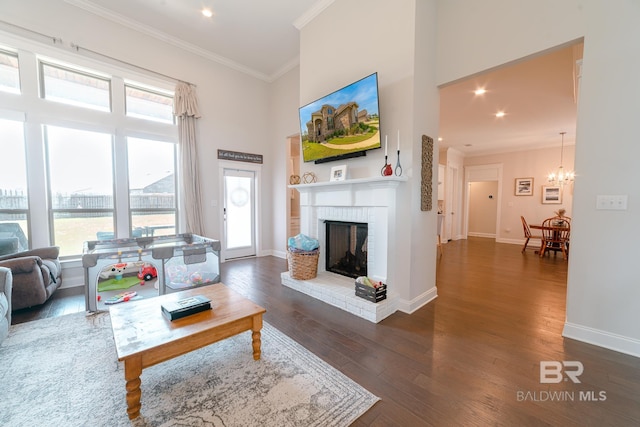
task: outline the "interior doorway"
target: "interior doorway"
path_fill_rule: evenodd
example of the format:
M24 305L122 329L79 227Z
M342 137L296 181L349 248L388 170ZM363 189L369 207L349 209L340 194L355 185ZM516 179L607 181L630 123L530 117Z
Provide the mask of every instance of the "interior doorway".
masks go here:
M300 178L300 152L301 144L299 135L295 135L287 138L287 185L295 184ZM286 227L288 237L294 236L300 233L300 193L295 189L287 187L287 213L286 218L287 222Z
M500 196L502 193L503 164L487 164L489 165L469 166L465 168L465 205L464 221L465 239L470 235L495 238L501 222ZM470 230L470 217L477 219L478 226L485 230L492 230L480 233ZM473 195L473 183L489 183L485 185L477 185L478 189L477 193ZM482 209L482 212L472 211L473 207L478 209ZM489 203L481 203L485 197ZM478 203L471 203L477 198ZM488 196L492 196L490 200Z
M498 181L481 181L479 182L471 182L468 184L469 194L469 209L468 236L482 237L496 239L497 225L496 221L499 202Z

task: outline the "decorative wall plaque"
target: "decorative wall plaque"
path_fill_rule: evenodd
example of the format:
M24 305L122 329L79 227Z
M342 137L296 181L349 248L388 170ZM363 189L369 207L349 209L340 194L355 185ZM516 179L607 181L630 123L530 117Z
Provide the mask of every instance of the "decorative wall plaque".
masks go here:
M254 163L263 164L263 156L259 154L245 153L226 150L218 149L218 159L227 160L247 162Z
M432 189L433 185L432 181L433 173L433 153L434 143L432 138L425 135L422 136L422 157L421 180L421 211L432 211Z

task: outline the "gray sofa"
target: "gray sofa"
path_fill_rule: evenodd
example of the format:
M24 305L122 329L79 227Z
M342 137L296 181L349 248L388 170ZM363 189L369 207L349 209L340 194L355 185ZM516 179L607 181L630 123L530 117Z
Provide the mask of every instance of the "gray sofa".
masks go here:
M24 308L42 304L60 287L62 281L61 276L61 265L59 259L59 247L45 247L8 255L0 256L0 267L7 267L12 271L13 286L11 296L11 307L13 311Z
M10 269L2 267L0 267L0 344L7 337L9 328L11 321L12 278L12 274Z

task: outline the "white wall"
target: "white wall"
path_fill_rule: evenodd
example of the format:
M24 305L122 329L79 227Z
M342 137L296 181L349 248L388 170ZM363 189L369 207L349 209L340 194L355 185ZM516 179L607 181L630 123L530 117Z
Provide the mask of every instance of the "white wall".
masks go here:
M567 319L563 335L640 356L640 289L637 277L635 243L640 236L640 226L638 222L640 169L637 165L640 149L637 139L640 129L637 113L640 109L637 77L640 73L640 25L640 3L634 0L621 0L605 2L599 0L535 1L488 0L481 2L470 0L440 0L439 5L439 37L438 82L444 83L584 37L585 43L582 80L578 111L575 167L577 174L574 189L571 255L569 261L567 305ZM627 211L604 211L594 209L597 194L625 194L630 197Z
M286 163L288 158L287 144L289 144L287 137L299 134L299 120L298 116L299 100L299 66L295 68L285 74L272 84L270 90L270 121L272 125L270 142L273 161L273 171L271 185L273 189L272 198L269 202L271 221L265 219L264 223L271 227L271 239L266 247L271 248L274 255L284 257L286 253L287 223L287 199L289 195L289 178L287 174L288 167Z
M398 129L401 135L401 161L409 181L400 186L398 201L403 207L398 213L394 235L390 238L388 274L395 282L389 284L399 293L404 305L402 310L411 312L428 300L427 293L435 297L436 200L432 212L420 212L420 188L421 134L437 137L438 97L433 66L435 54L435 1L413 1L391 2L380 0L342 0L332 4L301 30L300 69L300 105L306 104L339 88L374 72L378 72L380 103L381 135L389 135L390 144L395 147ZM350 178L378 177L384 161L384 150L370 151L366 157L348 160ZM332 163L318 165L303 163L300 172L313 171L320 181L328 181ZM434 155L436 176L438 154L436 149ZM395 164L394 152L390 150L391 162Z
M567 185L563 190L562 204L542 204L542 186L548 185L547 178L549 173L557 170L560 160L560 148L547 148L543 149L522 151L480 156L468 157L464 159L464 167L492 164L503 164L503 184L500 196L500 221L496 235L496 242L519 244L524 242L523 233L520 216L524 216L529 224L541 224L544 219L555 216L554 212L561 208L565 209L567 216L572 217L573 213L573 200L574 184ZM515 196L515 178L530 178L534 179L533 196ZM574 170L574 160L575 146L564 146L564 153L563 164L565 171Z

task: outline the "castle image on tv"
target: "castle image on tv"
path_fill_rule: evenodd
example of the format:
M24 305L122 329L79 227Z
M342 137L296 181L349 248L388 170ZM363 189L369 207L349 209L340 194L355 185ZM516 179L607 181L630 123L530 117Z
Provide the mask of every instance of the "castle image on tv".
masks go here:
M358 104L355 102L350 102L335 108L330 105L323 105L321 109L311 114L311 120L307 122L308 137L308 141L313 142L322 142L328 139L328 137L338 131L342 131L346 132L354 126L361 122L363 123L370 120L366 110L358 112Z
M303 158L305 162L311 161L320 162L364 155L366 151L380 147L380 129L377 80L377 74L375 73L300 108L301 141Z

